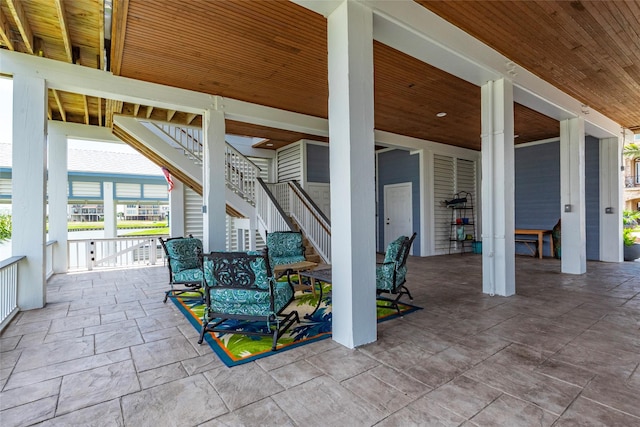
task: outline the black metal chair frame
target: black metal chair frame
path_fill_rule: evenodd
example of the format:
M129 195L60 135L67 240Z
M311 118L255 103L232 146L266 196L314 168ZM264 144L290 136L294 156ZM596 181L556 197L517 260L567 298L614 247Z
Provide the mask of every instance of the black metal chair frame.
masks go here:
M160 243L164 251L169 271L169 282L171 287L172 288L165 292L165 297L163 302L166 303L169 297L176 297L185 293L198 293L199 297L182 297L185 298L193 298L202 299L204 295L201 290L202 286L202 282L199 281L195 282L177 282L173 280L173 273L171 265L169 253L165 243L177 239L184 239L184 237L177 237L165 239L159 238ZM180 285L186 287L183 289L173 289L174 285ZM193 238L193 235L189 234L187 238ZM199 254L194 254L195 256Z
M267 277L273 277L266 248L258 255L251 255L244 252L213 252L200 255L200 264L203 272L205 296L205 313L202 320L203 324L198 342L202 344L205 334L209 332L237 333L246 335L273 336L272 350L276 350L278 338L294 323L299 323L299 317L298 312L294 310L286 314L281 314L294 298L292 289L292 297L282 308L278 313L267 316L261 316L208 311L211 306L211 296L209 291L213 288L220 289L227 289L248 290L269 293L271 312L275 312L274 293L274 280L269 280L269 289L258 288L255 283L255 276L250 267L251 260L263 257L267 272ZM277 324L272 332L264 332L250 331L219 327L226 322L233 319L251 321L263 321L269 324L273 322ZM218 276L217 281L224 284L211 285L207 281L204 269L204 262L206 258L228 260L227 267L213 272ZM279 323L277 317L281 318Z
M406 286L406 276L402 283L397 283L396 276L398 269L406 264L410 250L417 233L415 231L411 237L404 240L395 260L397 266L394 268L393 279L394 287L390 290L383 290L377 289L376 291L378 300L391 302L391 306L397 310L398 314L401 314L398 303L402 295L407 295L411 301L413 298L410 292ZM382 295L385 293L396 295L396 298L388 298ZM378 307L388 308L388 306L378 304ZM377 263L379 266L385 263Z

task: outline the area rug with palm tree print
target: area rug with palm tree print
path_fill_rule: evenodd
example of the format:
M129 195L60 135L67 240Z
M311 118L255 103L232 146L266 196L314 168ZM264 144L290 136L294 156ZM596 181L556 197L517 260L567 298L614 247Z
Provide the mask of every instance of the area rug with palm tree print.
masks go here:
M322 299L318 305L320 293L318 288L315 295L311 292L296 292L294 299L285 310L284 313L295 310L299 313L300 323L295 323L279 337L276 350L272 351L272 336L261 336L232 333L209 332L205 336L205 340L220 359L229 367L248 362L317 341L331 337L332 324L331 301L331 285L317 282L318 286L323 286ZM201 329L204 305L201 299L189 294L183 294L179 297L171 298L175 304L199 333ZM246 330L268 332L267 325L263 322L237 321L230 320L224 324L235 330L242 328ZM390 303L378 299L377 316L378 322L389 320L399 316L394 307L379 307ZM421 309L419 307L404 303L400 303L399 307L402 315Z

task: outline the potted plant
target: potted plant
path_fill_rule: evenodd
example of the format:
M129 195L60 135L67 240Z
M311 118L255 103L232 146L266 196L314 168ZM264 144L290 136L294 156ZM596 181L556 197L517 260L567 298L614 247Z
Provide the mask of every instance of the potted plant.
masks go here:
M635 238L632 233L632 228L624 228L623 231L624 253L623 251L625 261L632 261L640 257L640 243L636 243Z

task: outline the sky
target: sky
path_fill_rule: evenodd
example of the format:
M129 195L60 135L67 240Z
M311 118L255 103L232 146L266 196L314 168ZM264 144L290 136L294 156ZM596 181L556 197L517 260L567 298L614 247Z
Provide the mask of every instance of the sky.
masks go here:
M12 102L12 80L7 78L0 77L0 143L11 143Z

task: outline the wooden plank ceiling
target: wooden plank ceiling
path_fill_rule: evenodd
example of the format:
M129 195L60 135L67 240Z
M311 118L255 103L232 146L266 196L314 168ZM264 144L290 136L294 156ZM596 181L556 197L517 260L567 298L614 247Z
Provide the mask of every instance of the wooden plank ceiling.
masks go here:
M416 0L422 5L522 66L581 102L628 128L640 133L640 2L631 0L617 1L550 1L546 0L508 1L466 1Z
M328 90L327 73L326 20L321 16L287 0L256 1L230 0L210 2L178 2L171 0L113 0L112 36L105 55L104 0L0 0L0 47L100 69L110 68L113 74L237 99L319 117L327 117ZM520 2L420 1L420 3L579 100L619 122L640 132L640 82L637 2L524 1ZM480 149L480 89L380 43L374 42L375 123L376 129L473 149ZM50 90L49 103L51 119L110 126L114 112L185 125L200 126L201 116ZM559 122L517 104L515 110L516 142L525 142L559 136ZM263 148L275 148L311 136L227 120L227 133L264 138ZM435 115L440 112L448 113L442 119Z

